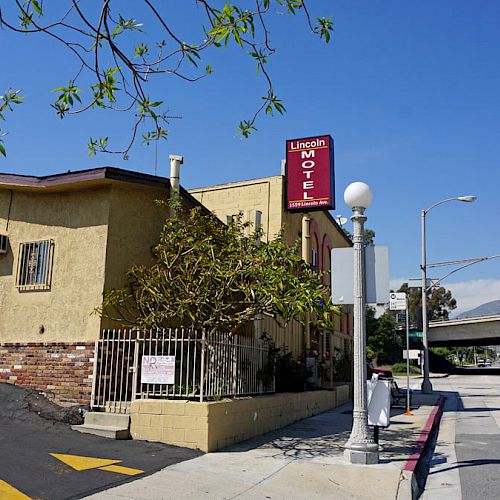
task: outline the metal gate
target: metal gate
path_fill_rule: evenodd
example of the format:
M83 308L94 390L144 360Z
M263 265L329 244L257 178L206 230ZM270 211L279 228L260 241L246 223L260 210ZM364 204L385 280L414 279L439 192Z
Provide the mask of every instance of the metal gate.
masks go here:
M274 392L274 377L269 377L269 342L249 337L218 332L213 332L209 335L196 330L176 329L158 329L149 331L127 330L104 330L100 339L96 341L91 406L95 409L118 413L129 413L131 402L138 398L185 399L195 399L201 401L217 397L258 394ZM173 356L175 360L174 378L175 384L160 384L142 383L141 377L142 356Z

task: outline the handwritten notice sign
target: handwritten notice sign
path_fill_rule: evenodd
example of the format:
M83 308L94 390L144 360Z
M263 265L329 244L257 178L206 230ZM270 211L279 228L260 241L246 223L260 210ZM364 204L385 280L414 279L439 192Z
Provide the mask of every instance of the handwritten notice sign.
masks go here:
M175 384L175 356L161 356L145 355L142 356L141 371L141 384Z

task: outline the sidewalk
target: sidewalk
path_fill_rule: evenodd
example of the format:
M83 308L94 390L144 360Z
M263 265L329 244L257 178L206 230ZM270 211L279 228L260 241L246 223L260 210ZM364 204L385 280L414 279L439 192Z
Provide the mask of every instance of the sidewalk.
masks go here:
M352 423L351 403L327 412L295 423L282 429L228 448L221 452L212 453L168 467L152 475L88 497L90 499L200 499L270 499L274 500L305 499L399 499L412 499L412 473L417 463L428 433L435 422L439 395L424 395L414 391L412 416L405 416L405 410L398 408L392 410L390 428L380 430L380 464L368 466L346 464L343 458L343 445L348 439Z

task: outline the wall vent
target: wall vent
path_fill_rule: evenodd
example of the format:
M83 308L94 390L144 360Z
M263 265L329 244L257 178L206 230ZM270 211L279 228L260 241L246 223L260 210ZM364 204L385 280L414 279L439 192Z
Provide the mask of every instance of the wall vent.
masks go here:
M6 254L8 249L8 236L6 235L0 234L0 254Z

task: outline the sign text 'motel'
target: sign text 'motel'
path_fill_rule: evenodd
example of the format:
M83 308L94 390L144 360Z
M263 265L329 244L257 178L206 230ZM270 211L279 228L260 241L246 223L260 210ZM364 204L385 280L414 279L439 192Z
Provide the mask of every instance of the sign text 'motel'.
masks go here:
M330 210L335 208L334 191L334 161L333 140L331 136L326 135L309 138L286 140L286 170L287 192L287 209L291 211Z

